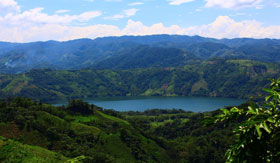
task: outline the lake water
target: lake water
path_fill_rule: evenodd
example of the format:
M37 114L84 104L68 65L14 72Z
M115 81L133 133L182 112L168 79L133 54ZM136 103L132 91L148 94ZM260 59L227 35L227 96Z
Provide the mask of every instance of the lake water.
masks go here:
M232 106L241 104L246 101L241 99L224 98L220 98L198 97L98 97L100 98L82 99L90 104L94 104L101 107L105 109L113 109L119 111L143 111L149 109L182 109L188 111L199 112L210 111L225 107L226 106ZM58 106L67 104L67 101L59 101L53 104Z

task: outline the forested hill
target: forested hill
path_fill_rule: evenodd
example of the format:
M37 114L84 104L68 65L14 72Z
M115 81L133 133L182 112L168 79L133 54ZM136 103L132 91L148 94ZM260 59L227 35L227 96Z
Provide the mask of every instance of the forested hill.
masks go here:
M201 59L190 53L179 49L173 48L151 47L149 46L140 46L138 47L130 50L104 60L93 64L90 68L101 69L133 69L138 68L161 67L176 67L183 66L187 64L190 64Z
M261 89L269 84L268 78L274 78L279 77L280 68L279 64L274 64L248 60L235 60L213 59L211 60L194 62L181 67L157 68L146 68L127 70L98 70L94 69L70 70L35 69L23 74L7 75L4 74L0 75L0 94L3 99L9 96L21 96L33 98L46 101L60 99L81 98L103 96L198 96L223 97L244 98L248 99L261 97L265 94Z
M186 112L182 110L148 110L144 112L118 112L111 110L105 110L97 106L86 103L80 100L71 100L67 106L58 107L24 98L18 97L5 100L0 100L0 162L7 163L13 162L28 163L51 163L81 162L112 163L132 162L130 163L147 162L155 163L158 162L166 163L189 162L212 162L219 163L225 160L223 156L226 151L232 143L233 139L231 132L231 128L226 127L224 123L208 126L204 126L202 122L205 116L215 116L219 111L208 113L198 113Z
M179 61L177 65L180 66L187 63L193 62L193 60L206 60L213 57L243 59L250 59L267 62L280 62L280 40L272 39L252 39L248 38L230 39L221 39L221 40L196 36L162 35L152 35L150 36L132 36L112 37L98 38L93 40L89 39L82 39L63 42L52 41L27 43L14 43L0 42L0 73L19 73L26 72L35 68L44 68L51 67L60 70L90 68L107 68L114 69L119 68L124 69L158 67L167 67L174 66ZM135 63L135 66L124 66L128 63ZM118 64L114 66L117 60ZM153 63L149 63L152 59Z
M4 101L0 100L0 162L19 162L24 163L51 162L56 163L61 162L65 162L71 158L77 158L71 161L80 163L79 159L84 160L80 162L160 162L170 162L172 158L168 155L167 151L153 140L143 135L127 121L104 113L102 108L92 105L87 104L80 100L72 100L67 107L56 107L46 104L36 102L29 99L19 98L15 98Z

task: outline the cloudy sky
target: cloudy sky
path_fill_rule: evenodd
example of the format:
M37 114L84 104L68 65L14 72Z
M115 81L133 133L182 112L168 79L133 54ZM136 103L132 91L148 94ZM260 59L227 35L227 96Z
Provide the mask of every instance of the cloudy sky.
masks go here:
M280 38L280 0L0 0L0 41L19 42L25 42L55 40L62 41L83 38L92 38L108 36L135 35L168 34L191 35L198 35L207 37L222 38L250 37L257 38Z

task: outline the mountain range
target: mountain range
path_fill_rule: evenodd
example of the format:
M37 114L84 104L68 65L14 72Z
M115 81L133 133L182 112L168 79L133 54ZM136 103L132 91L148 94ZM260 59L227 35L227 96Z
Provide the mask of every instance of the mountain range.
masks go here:
M177 67L213 58L247 59L256 60L264 62L280 62L280 40L274 39L254 39L250 38L220 39L206 38L198 36L166 35L151 35L149 36L131 36L111 37L97 38L93 40L89 39L80 39L63 42L53 41L25 43L18 43L0 42L0 73L19 73L26 72L35 68L50 68L60 70L92 68L97 69L129 69L155 67Z

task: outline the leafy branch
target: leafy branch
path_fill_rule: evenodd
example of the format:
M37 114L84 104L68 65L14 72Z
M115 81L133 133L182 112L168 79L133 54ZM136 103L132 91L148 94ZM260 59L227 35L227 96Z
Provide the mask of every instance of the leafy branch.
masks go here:
M271 79L270 89L263 89L270 94L265 98L265 103L261 106L254 104L250 104L247 109L234 107L229 110L225 109L222 109L222 114L216 116L215 123L223 121L230 122L236 121L241 118L245 118L246 120L241 122L235 129L234 132L236 137L236 141L226 153L226 158L227 162L280 162L280 113L279 108L280 100L280 79L277 80Z

